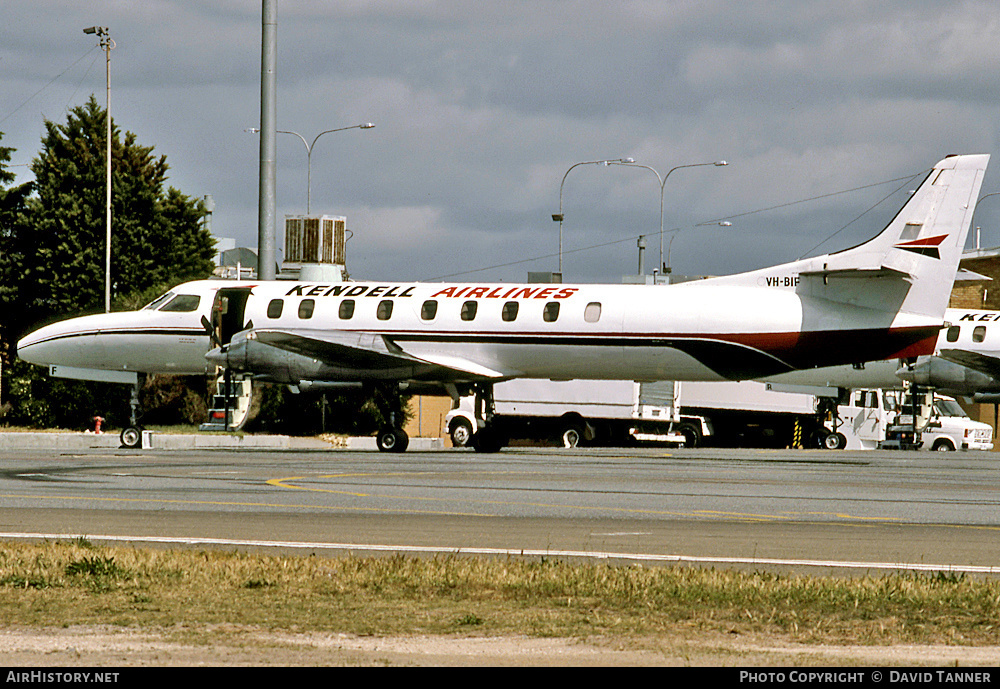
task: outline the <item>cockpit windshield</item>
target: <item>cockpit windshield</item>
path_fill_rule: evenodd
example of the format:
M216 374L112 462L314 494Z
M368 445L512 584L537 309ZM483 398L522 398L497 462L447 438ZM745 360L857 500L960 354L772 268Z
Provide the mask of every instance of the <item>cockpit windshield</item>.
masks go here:
M164 294L160 296L142 308L141 310L156 310L172 297L175 296L175 293L171 291Z
M165 312L189 312L196 311L200 303L200 297L197 295L178 295L163 306L159 310Z
M159 297L155 300L144 307L142 310L157 310L165 312L189 312L196 311L200 304L200 296L196 295L189 295L177 294L171 291Z

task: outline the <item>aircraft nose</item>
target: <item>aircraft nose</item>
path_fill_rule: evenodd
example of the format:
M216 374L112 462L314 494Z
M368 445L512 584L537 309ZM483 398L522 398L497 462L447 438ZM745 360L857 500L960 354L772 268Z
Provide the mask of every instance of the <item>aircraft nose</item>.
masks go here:
M22 360L32 364L41 365L48 365L53 363L63 347L59 344L62 334L51 326L46 326L29 334L18 341L16 345L16 355Z
M88 368L106 368L107 358L103 341L98 336L104 323L104 314L97 316L84 316L46 325L20 339L16 346L16 353L19 358L29 363L39 365L55 365Z

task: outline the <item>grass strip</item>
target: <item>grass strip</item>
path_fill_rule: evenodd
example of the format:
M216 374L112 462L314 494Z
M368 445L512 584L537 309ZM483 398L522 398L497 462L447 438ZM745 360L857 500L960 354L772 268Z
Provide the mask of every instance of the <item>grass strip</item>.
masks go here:
M851 578L810 576L683 567L569 563L551 559L392 556L376 557L275 556L240 552L97 547L82 539L70 542L0 543L0 625L10 628L91 625L200 629L227 624L296 632L314 631L363 635L438 634L522 634L544 637L646 636L667 633L765 633L799 643L997 645L1000 641L1000 580L956 574L883 574Z

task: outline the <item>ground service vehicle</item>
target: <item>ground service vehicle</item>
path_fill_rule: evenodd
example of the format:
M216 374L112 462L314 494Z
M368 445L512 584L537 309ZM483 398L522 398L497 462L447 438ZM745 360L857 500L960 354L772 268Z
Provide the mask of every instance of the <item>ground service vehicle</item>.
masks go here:
M827 435L823 405L831 403L813 395L778 391L763 382L709 383L667 381L644 383L629 381L587 381L511 380L494 386L494 423L510 439L549 440L569 448L582 444L623 445L635 442L657 442L689 447L704 445L793 447L798 441L815 445ZM475 414L473 398L467 397L445 417L445 429L456 446L466 446L483 421Z
M862 389L850 391L815 388L815 395L758 382L723 383L603 381L565 381L515 380L496 385L494 423L511 439L545 440L569 447L586 444L623 445L638 442L659 442L678 446L797 447L837 449L918 448L944 450L992 448L992 427L969 418L953 398L930 395L918 411L917 434L913 433L912 405L901 390ZM479 426L471 397L465 398L445 417L445 429L456 446L466 446Z
M855 390L849 404L842 408L842 418L849 419L852 433L847 435L847 448L875 446L886 449L920 449L938 451L971 450L991 450L993 429L987 424L970 419L955 399L929 392L916 395L917 405L914 409L912 395L900 391Z

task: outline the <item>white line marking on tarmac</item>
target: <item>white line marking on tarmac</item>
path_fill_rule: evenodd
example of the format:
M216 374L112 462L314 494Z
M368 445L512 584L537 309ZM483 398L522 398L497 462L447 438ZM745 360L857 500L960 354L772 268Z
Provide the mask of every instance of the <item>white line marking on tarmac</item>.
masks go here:
M646 562L751 565L759 566L764 565L864 569L1000 574L1000 565L995 566L820 560L707 556L590 551L427 546L255 540L193 537L175 537L68 534L19 533L0 533L0 539L67 540L84 539L91 541L159 543L166 544L205 545L351 551L497 555L540 557L567 557L606 560L626 560Z

